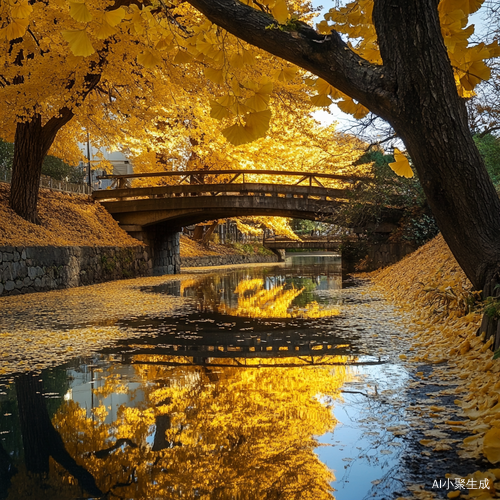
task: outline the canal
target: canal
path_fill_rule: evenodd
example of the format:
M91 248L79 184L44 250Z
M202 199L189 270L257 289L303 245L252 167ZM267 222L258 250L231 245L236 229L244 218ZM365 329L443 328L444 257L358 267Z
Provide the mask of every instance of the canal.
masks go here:
M411 425L407 418L409 374L399 356L408 346L408 336L397 310L373 293L366 282L352 280L342 283L340 259L332 254L294 255L281 265L192 270L182 276L145 278L76 289L1 299L0 322L1 359L0 371L0 499L60 499L97 498L103 495L110 499L331 499L396 498L403 491Z

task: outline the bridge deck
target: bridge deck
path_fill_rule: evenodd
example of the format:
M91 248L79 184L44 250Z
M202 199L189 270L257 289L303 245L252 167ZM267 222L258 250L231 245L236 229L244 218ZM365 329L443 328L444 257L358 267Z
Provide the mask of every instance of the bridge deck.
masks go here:
M179 227L207 220L231 217L259 215L268 216L279 216L323 220L330 218L335 214L338 206L344 203L348 195L347 190L331 189L318 187L244 183L240 184L191 185L120 189L94 192L94 198L100 201L121 225L133 225L146 226L163 222L171 222Z

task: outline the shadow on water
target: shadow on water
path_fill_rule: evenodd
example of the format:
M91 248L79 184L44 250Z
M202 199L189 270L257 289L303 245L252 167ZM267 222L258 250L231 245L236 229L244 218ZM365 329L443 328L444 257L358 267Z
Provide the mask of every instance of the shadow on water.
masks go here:
M1 436L0 459L0 499L67 499L96 497L138 499L301 499L362 498L370 489L371 483L345 488L349 481L338 462L349 439L362 447L378 449L364 428L350 431L332 413L361 420L373 410L366 402L368 388L365 377L382 376L385 362L367 352L362 330L343 323L340 260L329 257L308 257L300 255L282 266L258 267L199 275L187 280L142 288L142 293L184 297L192 304L192 311L176 318L141 317L119 321L117 327L142 333L138 338L123 340L95 355L77 358L58 367L22 375L0 387ZM375 478L395 461L374 451L358 459L360 471L367 467ZM336 475L343 488L341 496L335 493ZM342 397L350 401L349 411Z

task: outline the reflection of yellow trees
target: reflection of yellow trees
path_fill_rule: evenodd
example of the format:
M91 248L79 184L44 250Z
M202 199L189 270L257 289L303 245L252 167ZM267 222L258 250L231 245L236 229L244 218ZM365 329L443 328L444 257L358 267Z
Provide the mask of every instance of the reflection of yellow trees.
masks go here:
M121 406L115 423L105 424L106 410L101 403L90 418L72 401L65 403L54 418L54 424L62 435L68 449L94 476L103 492L113 488L113 493L122 498L280 499L332 499L329 483L335 478L314 452L317 443L314 437L334 428L335 420L327 401L339 396L340 388L349 377L346 367L249 368L192 366L179 368L144 364L137 367L145 400L135 408ZM122 446L107 453L90 453L110 447L119 438L125 438ZM148 362L175 361L173 357L147 356Z
M334 307L324 308L314 301L301 308L292 306L292 301L303 292L304 288L299 289L293 288L289 289L285 289L285 285L274 285L267 289L265 288L263 279L251 279L240 281L234 292L238 294L238 304L237 308L229 308L222 304L219 312L237 316L243 316L257 318L315 318L331 316L340 314L338 308Z

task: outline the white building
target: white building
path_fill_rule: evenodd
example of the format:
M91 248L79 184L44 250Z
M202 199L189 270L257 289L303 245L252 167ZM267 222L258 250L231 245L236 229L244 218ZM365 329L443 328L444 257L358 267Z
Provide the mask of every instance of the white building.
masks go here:
M114 180L102 179L98 179L99 176L111 173L99 168L99 165L103 160L110 163L113 169L112 172L113 175L125 175L133 173L133 165L124 153L120 151L115 151L111 152L102 147L100 149L90 146L90 161L92 169L91 180L93 190L101 189L105 189L111 186ZM87 174L86 182L88 183L88 164L82 160L80 165ZM79 144L83 154L87 157L87 143L83 144Z

